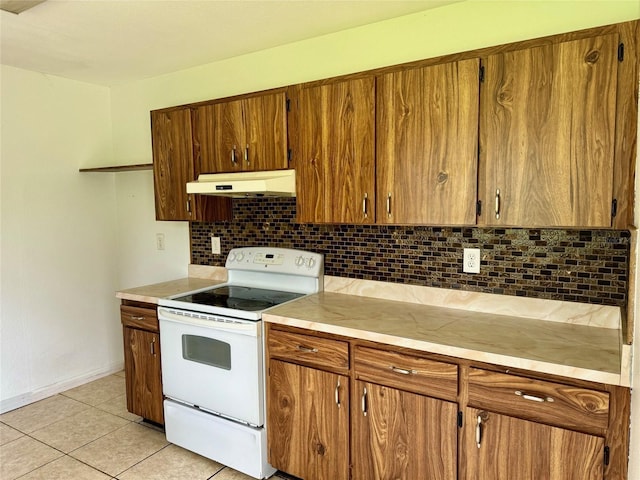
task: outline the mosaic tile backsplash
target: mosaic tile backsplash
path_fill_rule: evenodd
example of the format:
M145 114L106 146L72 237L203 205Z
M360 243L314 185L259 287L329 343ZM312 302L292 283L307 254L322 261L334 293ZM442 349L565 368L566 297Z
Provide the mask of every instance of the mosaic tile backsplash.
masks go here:
M625 230L518 229L490 228L406 226L319 225L298 224L295 219L295 199L234 199L232 222L191 223L191 260L193 264L223 266L230 248L246 246L268 246L309 250L324 254L326 275L509 295L619 306L626 305L631 233ZM464 247L481 248L481 274L462 273L462 255ZM210 236L221 236L222 253L218 256L211 253Z

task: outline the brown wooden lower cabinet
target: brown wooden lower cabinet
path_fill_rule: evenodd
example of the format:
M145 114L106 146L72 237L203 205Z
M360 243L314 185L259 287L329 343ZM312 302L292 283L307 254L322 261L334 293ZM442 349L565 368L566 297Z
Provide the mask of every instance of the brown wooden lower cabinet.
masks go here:
M465 412L464 445L463 452L466 462L466 473L465 480L527 480L536 479L559 480L602 480L604 473L604 455L605 441L602 437L573 431L473 408L467 408Z
M269 461L273 467L306 480L349 479L349 474L349 381L348 377L285 362L275 360L270 363L268 422Z
M515 372L491 365L350 338L267 323L267 355L269 370L267 385L269 461L276 468L305 480L415 480L627 480L630 392L628 388L568 379L521 370Z
M135 306L127 305L121 305L121 318L123 326L124 353L125 367L127 410L146 419L159 424L164 424L162 384L161 375L160 340L156 311L153 305L148 306L141 304Z
M397 389L360 381L356 381L356 391L360 396L361 402L353 402L352 419L353 429L352 436L353 478L357 480L386 479L414 479L453 480L457 478L457 404L431 398Z

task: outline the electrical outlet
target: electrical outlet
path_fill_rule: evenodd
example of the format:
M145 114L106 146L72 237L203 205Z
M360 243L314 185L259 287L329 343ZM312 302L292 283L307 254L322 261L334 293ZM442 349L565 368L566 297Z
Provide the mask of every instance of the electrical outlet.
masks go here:
M157 233L156 236L156 244L157 250L164 250L165 248L165 238L163 233Z
M480 254L480 249L476 248L465 248L463 252L463 272L468 273L480 273L480 265L481 261Z
M219 237L211 236L211 253L214 254L221 254L221 238Z

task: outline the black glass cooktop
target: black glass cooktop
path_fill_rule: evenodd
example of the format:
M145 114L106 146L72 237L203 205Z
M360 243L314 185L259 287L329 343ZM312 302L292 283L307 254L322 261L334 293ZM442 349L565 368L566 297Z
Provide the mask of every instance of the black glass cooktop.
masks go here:
M273 306L304 296L304 294L240 286L235 286L227 285L200 292L194 293L173 299L175 300L195 304L229 308L234 310L253 311L260 311Z

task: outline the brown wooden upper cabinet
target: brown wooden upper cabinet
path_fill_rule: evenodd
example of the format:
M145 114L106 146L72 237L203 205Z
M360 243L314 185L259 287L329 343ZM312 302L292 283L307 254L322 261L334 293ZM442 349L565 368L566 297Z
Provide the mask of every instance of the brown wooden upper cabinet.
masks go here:
M194 161L192 138L192 112L189 107L151 111L151 120L154 184L156 220L209 221L231 219L231 201L225 198L188 195L186 191L186 183L195 180L199 172Z
M373 77L308 87L304 86L292 92L291 104L293 125L292 146L294 163L296 170L297 217L300 222L323 223L347 223L356 224L375 222L375 136L375 85Z
M286 99L284 92L280 92L203 105L195 109L194 139L200 171L204 173L214 173L284 169L288 168L287 147Z
M618 34L605 35L495 54L482 59L484 78L481 88L480 116L479 199L482 203L478 223L484 225L564 227L608 227L612 225L612 195L616 117L616 97L618 62Z
M477 150L479 78L479 58L465 60L394 72L378 77L376 105L377 114L376 129L377 223L446 225L475 224L477 168Z

